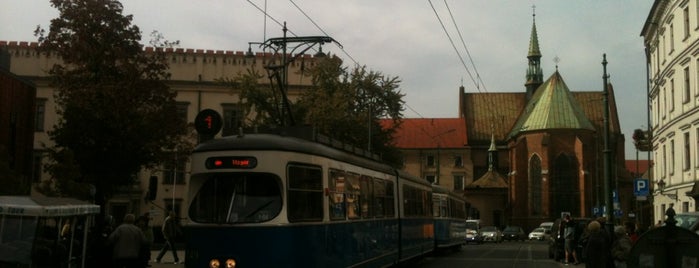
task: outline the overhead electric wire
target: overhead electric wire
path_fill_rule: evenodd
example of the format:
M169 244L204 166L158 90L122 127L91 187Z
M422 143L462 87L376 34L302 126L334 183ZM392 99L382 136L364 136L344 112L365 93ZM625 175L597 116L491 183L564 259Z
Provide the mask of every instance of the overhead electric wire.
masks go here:
M307 13L296 4L293 0L288 0L312 23L312 24L316 26L316 28L322 32L325 36L331 36L321 28ZM355 66L359 66L359 64L342 46L338 46L343 53L351 60L354 62Z
M480 92L480 88L478 87L478 83L474 78L460 53L457 48L451 36L447 30L441 18L435 8L431 0L428 0L429 3L440 24L453 48L466 71L469 76L479 92Z
M459 37L463 47L466 52L467 55L475 73L476 73L476 78L480 84L481 85L483 86L485 92L486 91L487 93L487 89L484 84L477 69L469 51L465 43L464 39L458 26L455 20L451 10L446 0L444 0L444 3L448 11L453 24Z

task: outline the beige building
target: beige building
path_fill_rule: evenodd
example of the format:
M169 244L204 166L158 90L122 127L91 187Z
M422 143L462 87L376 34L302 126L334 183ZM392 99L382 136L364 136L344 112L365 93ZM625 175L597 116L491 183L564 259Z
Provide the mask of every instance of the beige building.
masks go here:
M191 125L198 112L204 109L213 109L223 116L223 129L217 136L235 134L242 116L237 104L238 100L235 90L216 81L225 77L232 78L250 68L254 68L264 76L260 83L269 84L264 66L274 61L281 62L280 58L270 53L258 53L252 57L241 51L232 51L189 49L178 48L165 51L169 60L171 77L169 83L170 87L178 93L176 99L180 109L179 116L184 116ZM173 162L164 164L158 169L141 171L138 175L139 183L123 190L108 201L105 212L120 220L125 213L140 213L151 212L154 225L159 225L165 217L163 210L174 209L181 217L186 218L187 184L189 177L188 155L173 153ZM9 57L9 71L14 74L36 84L36 100L37 122L34 135L34 162L33 179L35 183L49 178L39 163L46 161L44 145L53 146L47 132L51 130L58 120L53 95L54 89L50 87L47 72L51 66L61 60L55 55L43 55L36 51L37 43L0 41L0 50L6 50ZM304 75L304 69L314 65L314 58L309 55L300 55L289 66L289 96L291 100L302 90L311 85L310 77ZM156 200L152 202L144 201L150 179L157 178L158 191Z
M699 1L682 1L678 0L662 1L655 0L641 32L646 50L648 76L649 120L651 143L650 148L654 165L650 167L650 179L652 188L654 222L664 220L665 211L672 203L677 213L699 210L696 203L699 195L699 112Z

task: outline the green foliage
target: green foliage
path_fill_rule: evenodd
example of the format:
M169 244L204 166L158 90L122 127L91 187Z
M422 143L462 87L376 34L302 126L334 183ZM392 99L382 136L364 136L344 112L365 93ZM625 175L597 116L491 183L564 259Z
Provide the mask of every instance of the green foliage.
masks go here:
M178 115L175 94L164 81L169 77L167 62L162 49L147 53L140 44L141 34L137 26L131 25L132 15L122 16L123 6L116 0L51 0L52 6L58 9L60 16L52 20L48 33L39 27L35 33L39 38L40 50L47 53L53 53L62 59L64 63L54 65L49 71L55 91L54 96L60 118L50 136L55 143L49 155L53 161L47 166L60 195L73 195L76 188L85 189L89 183L95 186L98 194L108 198L116 187L132 184L136 174L144 167L152 167L167 159L168 153L174 150L185 152L191 148L184 135L192 132ZM155 44L173 44L162 41L162 36L156 35ZM73 187L69 181L86 184L80 187ZM77 195L82 195L82 190L78 190Z
M400 81L397 77L388 77L379 72L368 71L366 67L358 67L349 72L342 65L342 61L336 57L328 57L317 61L315 66L307 71L312 78L313 87L305 89L297 101L290 106L298 125L309 125L319 132L357 147L367 149L382 156L384 160L397 166L402 164L401 154L393 145L392 135L401 122L403 107L403 95L398 89ZM276 84L262 85L258 82L263 76L249 69L247 73L239 73L235 79L222 79L221 81L229 84L235 92L240 92L239 102L247 118L254 118L244 127L270 127L283 126L282 113L282 97ZM380 119L393 119L393 124L384 127L380 124Z

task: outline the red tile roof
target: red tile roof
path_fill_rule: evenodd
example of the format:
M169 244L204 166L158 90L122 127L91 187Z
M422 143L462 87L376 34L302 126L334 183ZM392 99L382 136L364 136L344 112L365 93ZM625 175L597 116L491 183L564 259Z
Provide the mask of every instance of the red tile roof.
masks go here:
M417 149L428 148L433 149L438 147L445 148L462 148L467 145L466 128L463 118L429 118L431 119L404 118L401 127L395 132L395 144L397 148L404 149ZM390 120L384 120L381 124L390 124Z
M625 162L625 166L626 168L629 172L638 176L645 174L651 164L651 160L626 160Z

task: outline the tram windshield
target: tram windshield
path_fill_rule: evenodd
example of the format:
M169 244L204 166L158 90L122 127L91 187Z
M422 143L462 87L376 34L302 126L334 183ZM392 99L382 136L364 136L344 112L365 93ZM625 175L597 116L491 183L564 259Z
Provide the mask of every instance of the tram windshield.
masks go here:
M282 206L281 185L280 180L276 175L265 173L219 173L206 175L203 185L193 198L189 213L190 219L195 222L206 223L251 223L264 222L272 219L279 214Z

